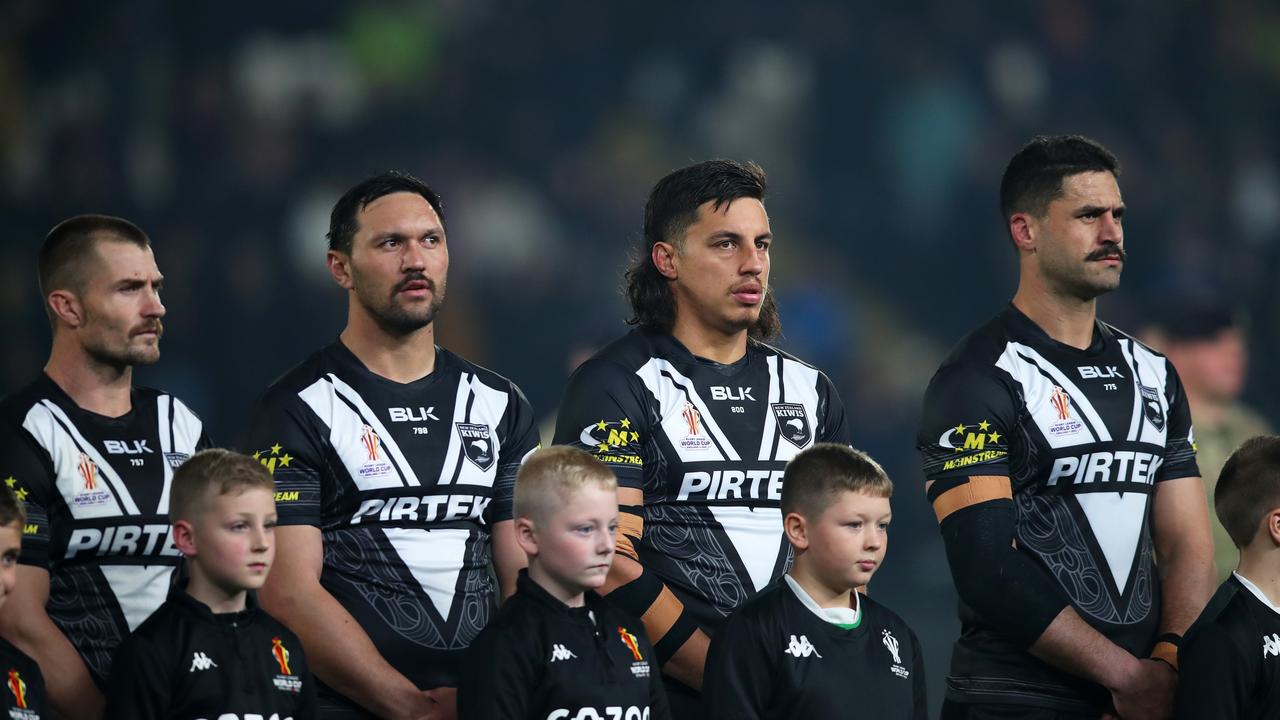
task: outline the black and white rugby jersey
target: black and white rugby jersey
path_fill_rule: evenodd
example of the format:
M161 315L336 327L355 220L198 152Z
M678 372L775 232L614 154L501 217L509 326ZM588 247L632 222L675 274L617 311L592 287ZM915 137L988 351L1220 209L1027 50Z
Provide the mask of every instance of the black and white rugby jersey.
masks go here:
M490 531L494 523L511 519L514 482L520 464L538 445L533 411L519 389L508 380L437 347L434 372L406 385L372 374L341 342L334 342L274 383L259 405L251 433L251 452L274 473L279 523L314 525L322 531L325 561L320 582L359 623L386 660L422 689L456 685L459 655L486 624L499 603L491 569Z
M48 377L44 375L0 403L0 476L24 502L27 514L20 563L47 569L51 578L47 613L78 650L95 681L102 686L109 674L112 654L121 641L164 602L181 555L173 544L168 515L170 482L175 468L209 443L201 420L177 398L157 390L135 387L131 395L132 411L116 419L83 410Z
M728 366L697 358L670 334L638 329L627 334L584 363L572 376L557 419L555 443L575 445L593 453L616 473L620 486L644 490L644 532L637 549L641 563L659 575L705 631L711 632L730 612L782 574L790 565L791 551L783 536L780 503L784 468L788 460L815 442L849 442L843 406L830 380L817 369L770 346L750 340L745 358Z
M926 393L918 443L926 477L941 486L965 476L1009 476L1012 488L1017 545L1055 579L1076 611L1109 639L1139 657L1146 657L1154 644L1161 612L1160 582L1153 559L1150 506L1156 482L1198 475L1189 409L1175 370L1164 357L1106 324L1097 321L1091 346L1083 351L1057 342L1011 305L959 343L937 371ZM999 701L1067 707L1095 706L1107 698L1104 691L1035 659L1001 629L1001 618L982 617L961 601L962 632L953 655L947 697L959 701Z
M1219 588L1202 613L1185 635L1178 653L1180 670L1175 702L1175 716L1181 720L1262 720L1280 717L1280 610L1256 584L1234 572Z

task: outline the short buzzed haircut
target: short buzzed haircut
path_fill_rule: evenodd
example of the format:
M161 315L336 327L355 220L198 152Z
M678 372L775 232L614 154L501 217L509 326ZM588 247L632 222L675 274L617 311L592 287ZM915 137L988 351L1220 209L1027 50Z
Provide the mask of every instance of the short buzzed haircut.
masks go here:
M53 323L53 314L47 303L48 294L56 290L70 290L77 293L82 292L87 282L90 264L100 242L110 241L131 243L141 248L150 248L150 239L136 224L122 218L95 214L84 214L69 218L59 223L50 230L41 246L38 257L38 282L46 311Z
M24 504L17 497L12 489L0 483L0 526L8 526L17 522L20 530L26 521L26 516Z
M810 520L816 520L841 492L856 492L887 498L892 496L893 484L881 466L867 454L846 445L831 443L818 443L796 455L785 467L780 508L784 516L794 512Z
M274 483L271 473L257 460L243 454L220 448L199 451L176 470L172 480L170 500L170 517L172 521L184 520L192 521L208 510L214 498L224 495L241 493L249 489L259 488L274 492Z
M1243 548L1252 542L1264 517L1272 510L1280 506L1280 437L1269 435L1255 437L1244 442L1228 459L1219 475L1214 494L1215 511L1236 547Z
M402 192L416 194L424 198L434 210L443 227L444 215L441 200L438 194L423 181L413 175L397 171L387 171L364 180L347 191L335 204L331 212L328 235L329 249L347 254L352 252L353 240L359 228L358 216L361 211L376 200L387 195Z
M1007 166L1001 181L1000 198L1002 216L1007 221L1013 214L1026 213L1038 218L1044 217L1049 205L1063 194L1063 178L1087 172L1108 172L1119 178L1120 166L1115 156L1106 148L1092 139L1079 135L1036 136L1013 156Z
M514 498L514 517L531 519L536 524L543 522L576 493L589 484L608 491L617 489L616 477L604 464L583 450L567 446L551 446L534 452L524 463L517 474Z

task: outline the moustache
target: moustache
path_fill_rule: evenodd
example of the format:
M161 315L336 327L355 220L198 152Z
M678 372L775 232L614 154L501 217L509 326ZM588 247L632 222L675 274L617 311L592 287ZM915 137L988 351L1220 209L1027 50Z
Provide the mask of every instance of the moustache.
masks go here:
M434 293L436 289L434 282L424 274L420 273L414 273L408 275L399 283L393 288L393 294L403 291L409 284L417 282L425 283L428 289Z
M137 335L145 333L155 333L157 338L162 337L164 330L163 323L157 319L142 324L136 327L131 333L131 335Z
M1127 260L1127 254L1123 247L1117 245L1100 248L1092 252L1086 256L1086 261L1095 261L1114 258L1121 260L1123 262Z

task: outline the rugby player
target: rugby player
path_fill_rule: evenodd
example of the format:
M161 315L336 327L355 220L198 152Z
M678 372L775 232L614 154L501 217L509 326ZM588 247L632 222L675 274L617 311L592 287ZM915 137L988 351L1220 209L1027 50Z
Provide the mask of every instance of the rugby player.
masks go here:
M1197 469L1188 403L1173 366L1162 356L1097 318L1096 297L1118 286L1127 256L1122 221L1125 212L1115 156L1094 141L1079 136L1036 137L1012 158L1002 178L1001 208L1020 261L1020 283L1011 304L959 343L935 374L926 393L918 447L923 457L927 494L937 516L960 600L961 634L953 653L943 718L985 718L1016 711L1019 717L1094 718L1109 712L1125 718L1164 718L1170 715L1180 637L1213 592L1213 574L1207 508Z
M37 660L45 677L50 707L63 718L98 718L102 712L104 687L115 648L164 601L181 556L173 544L168 515L169 487L174 469L209 442L200 419L172 394L131 384L133 367L157 362L165 308L160 299L162 280L147 235L133 223L116 217L81 214L52 228L39 251L38 277L52 329L52 349L42 374L0 404L0 475L25 503L27 517L16 590L0 612L0 634Z
M269 389L258 406L251 433L252 452L275 474L279 519L276 566L261 593L262 606L299 635L318 680L321 718L453 718L459 658L496 610L499 595L489 570L492 560L504 585L511 588L525 557L514 540L511 515L514 478L522 460L538 446L535 419L524 395L508 380L435 345L433 323L445 296L449 257L439 196L420 179L391 171L359 183L338 200L331 215L327 261L332 277L348 296L347 324L338 339L286 374Z
M782 574L791 562L791 550L783 538L780 505L783 472L787 460L816 441L849 442L843 406L829 379L817 369L766 344L780 330L780 317L768 282L773 236L765 206L766 176L757 165L715 159L680 169L661 179L652 189L645 209L640 254L625 276L636 329L597 353L572 375L558 418L554 442L586 448L615 472L619 486L620 518L617 552L604 590L612 602L642 618L663 668L674 718L699 716L698 696L710 635L731 611Z

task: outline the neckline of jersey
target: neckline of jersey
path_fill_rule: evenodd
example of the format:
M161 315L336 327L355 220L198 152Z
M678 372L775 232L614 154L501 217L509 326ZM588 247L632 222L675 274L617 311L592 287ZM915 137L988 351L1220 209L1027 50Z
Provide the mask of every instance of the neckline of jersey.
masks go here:
M1276 613L1280 615L1280 606L1273 604L1269 597L1255 584L1237 571L1233 571L1232 576L1238 580L1242 586L1252 594L1264 605Z
M1034 336L1037 341L1045 344L1054 349L1071 355L1085 357L1095 357L1104 353L1107 349L1107 340L1113 337L1103 322L1095 316L1094 322L1093 335L1089 348L1082 349L1063 343L1053 338L1033 320L1020 310L1010 301L1007 306L1006 311L1017 325Z
M136 386L130 386L130 410L124 414L116 417L106 416L81 407L62 387L43 371L40 375L50 388L52 394L56 395L55 402L65 409L70 409L98 423L113 426L124 427L133 422L139 404Z
M749 365L753 356L753 347L754 341L748 338L746 348L743 357L732 363L723 363L696 355L685 346L680 340L670 333L663 334L677 350L698 366L705 368L726 377L732 377L738 374Z
M377 382L393 388L414 390L435 383L442 374L442 370L448 367L447 357L448 353L438 345L434 345L435 353L435 363L432 371L424 376L407 383L398 382L377 374L368 368L341 340L337 338L331 346L341 361Z
M854 612L854 619L851 623L835 620L833 614L829 614L827 610L845 610L841 608L822 608L788 573L783 576L787 586L804 607L830 626L846 631L855 630L861 626L863 618L863 605L861 596L856 590L852 590L852 595L856 602L856 606L851 608Z

